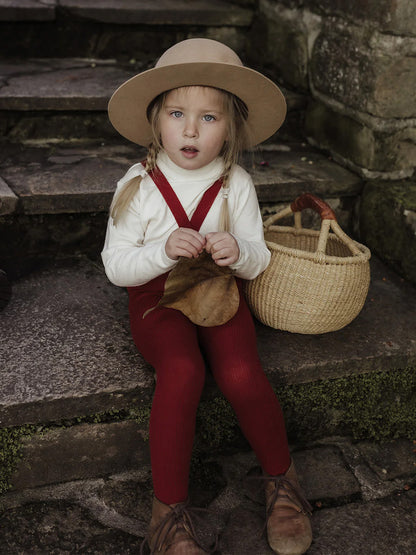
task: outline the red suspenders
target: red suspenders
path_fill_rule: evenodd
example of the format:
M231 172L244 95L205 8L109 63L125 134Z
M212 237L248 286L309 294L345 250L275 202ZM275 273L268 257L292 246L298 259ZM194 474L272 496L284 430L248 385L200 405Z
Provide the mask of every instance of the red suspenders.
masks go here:
M161 193L169 207L177 222L179 227L184 227L191 228L199 232L199 230L217 195L222 186L222 178L218 179L204 194L195 211L190 220L186 214L176 194L164 175L158 167L148 173Z

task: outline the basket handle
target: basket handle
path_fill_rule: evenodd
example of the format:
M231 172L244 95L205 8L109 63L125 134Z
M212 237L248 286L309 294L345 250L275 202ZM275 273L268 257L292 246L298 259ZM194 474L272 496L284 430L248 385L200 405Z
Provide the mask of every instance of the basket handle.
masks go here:
M340 227L337 222L336 215L329 205L324 201L311 193L303 193L292 202L291 205L270 217L264 223L264 228L266 229L279 219L289 215L294 214L295 225L295 229L302 230L301 219L301 214L302 210L309 208L318 213L321 219L321 229L316 252L325 253L329 233L330 229L348 246L352 253L357 255L361 252L354 242Z
M327 203L318 197L310 193L304 193L295 199L290 206L292 212L299 212L303 210L308 208L313 210L319 214L322 220L336 220L335 213Z
M298 197L287 207L265 220L264 224L264 228L267 228L278 220L290 215L294 214L295 220L295 228L301 229L300 212L306 208L310 208L319 214L322 220L327 219L336 221L336 217L334 212L326 202L311 193L303 193Z

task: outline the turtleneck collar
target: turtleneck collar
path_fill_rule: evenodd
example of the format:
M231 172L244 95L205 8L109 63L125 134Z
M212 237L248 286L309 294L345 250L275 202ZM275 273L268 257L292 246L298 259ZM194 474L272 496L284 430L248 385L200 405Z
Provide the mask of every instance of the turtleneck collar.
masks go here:
M164 173L168 180L175 177L178 179L187 179L192 178L193 183L200 180L204 181L208 179L216 180L221 176L224 166L222 158L218 157L202 168L192 170L188 170L180 167L173 162L166 153L163 149L158 155L157 164L162 172Z

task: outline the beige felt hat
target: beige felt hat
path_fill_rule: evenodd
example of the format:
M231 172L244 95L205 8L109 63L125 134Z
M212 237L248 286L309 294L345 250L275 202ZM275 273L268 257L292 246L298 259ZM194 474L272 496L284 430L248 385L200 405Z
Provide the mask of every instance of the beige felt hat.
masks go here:
M272 135L283 123L286 113L286 104L283 94L275 84L261 73L244 66L234 51L220 42L203 38L196 38L182 41L168 49L160 58L154 67L133 77L121 85L114 93L109 102L108 110L111 123L119 133L131 141L147 147L152 139L151 127L147 118L147 109L152 100L161 93L178 87L194 85L211 86L231 92L244 101L248 109L248 122L251 138L251 146L257 145Z

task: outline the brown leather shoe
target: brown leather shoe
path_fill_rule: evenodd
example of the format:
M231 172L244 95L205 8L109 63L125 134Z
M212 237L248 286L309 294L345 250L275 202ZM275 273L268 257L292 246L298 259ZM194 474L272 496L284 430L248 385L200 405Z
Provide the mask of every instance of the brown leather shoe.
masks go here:
M300 555L306 552L312 541L312 530L309 516L312 512L312 508L301 491L294 466L293 461L287 472L277 476L266 476L266 510L268 542L273 551L280 555Z
M154 554L163 555L200 555L210 552L202 546L201 542L197 535L192 523L191 516L191 512L197 510L191 508L187 502L171 505L164 504L155 497L153 498L152 515L148 534L141 546L141 554L144 554L144 548L146 544L150 547L150 555Z

